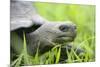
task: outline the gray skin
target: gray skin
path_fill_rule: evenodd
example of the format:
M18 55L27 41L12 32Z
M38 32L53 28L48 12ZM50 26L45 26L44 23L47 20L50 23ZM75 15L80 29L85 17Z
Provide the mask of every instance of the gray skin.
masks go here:
M72 23L67 23L69 22L68 20L65 24L64 22L62 23L63 22L57 23L53 22L55 23L51 22L52 23L46 23L44 24L35 31L30 33L26 34L27 40L28 38L27 44L28 42L28 50L30 54L34 54L35 51L36 53L36 49L39 45L40 54L41 53L44 51L44 53L46 49L46 51L49 50L50 46L51 48L56 45L55 44L55 43L62 44L67 43L73 41L76 35L76 26Z
M35 6L34 8L32 4L33 2L20 1L16 0L11 0L11 46L16 53L19 54L20 54L23 49L23 31L24 31L26 35L27 45L27 50L30 55L34 55L35 54L38 47L39 47L39 52L41 53L49 50L54 46L56 45L53 43L64 44L62 43L72 42L74 39L76 35L76 25L69 21L58 22L50 21L47 20L42 17L37 13L36 12ZM30 28L32 29L30 32Z

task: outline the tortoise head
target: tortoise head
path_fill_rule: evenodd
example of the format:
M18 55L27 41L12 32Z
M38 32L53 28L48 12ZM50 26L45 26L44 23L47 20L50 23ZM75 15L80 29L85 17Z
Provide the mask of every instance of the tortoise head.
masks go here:
M42 25L35 31L28 34L27 35L27 36L31 43L33 39L34 41L36 39L42 43L44 44L42 45L46 45L53 46L49 43L55 43L62 44L68 42L70 42L74 40L76 36L76 25L75 24L68 21L66 22L57 22L59 23L56 22L46 23Z
M34 51L34 48L36 50L37 47L38 47L38 44L39 44L39 50L40 50L40 53L43 53L43 52L50 50L54 45L57 45L55 43L63 45L65 43L74 41L75 38L76 36L76 25L75 24L68 21L67 22L58 22L58 23L57 22L48 22L48 23L46 23L40 26L38 29L33 32L27 34L26 38L27 37L27 42L29 46L28 50L29 50L29 52L32 52L33 51L33 52L36 52L36 51ZM30 50L30 49L33 49L33 50ZM44 51L42 52L42 51Z

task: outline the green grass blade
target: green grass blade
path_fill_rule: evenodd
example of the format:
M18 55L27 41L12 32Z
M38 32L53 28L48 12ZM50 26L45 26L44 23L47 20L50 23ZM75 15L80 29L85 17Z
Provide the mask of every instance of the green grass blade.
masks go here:
M61 45L58 49L58 51L56 57L56 64L59 63L60 57L61 49Z

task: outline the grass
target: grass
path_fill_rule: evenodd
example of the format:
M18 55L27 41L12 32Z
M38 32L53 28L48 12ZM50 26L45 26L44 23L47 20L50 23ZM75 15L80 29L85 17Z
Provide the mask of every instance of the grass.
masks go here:
M67 4L58 4L42 3L35 3L35 7L36 6L38 11L40 14L41 15L47 19L51 21L65 21L69 20L76 24L77 26L77 36L74 42L73 43L73 47L70 52L66 51L65 51L67 54L68 59L64 61L66 62L63 63L69 63L80 62L78 63L83 62L94 62L95 60L95 6L93 5L83 5ZM15 60L11 62L11 66L13 66L17 67L23 64L29 65L46 64L58 64L60 59L61 49L61 48L60 44L56 44L56 46L54 46L51 50L40 56L39 55L38 49L39 50L37 47L37 51L35 55L36 56L29 56L27 53L27 45L26 41L27 39L25 37L25 33L23 33L24 42L23 43L23 49L21 53L16 60ZM74 47L81 48L85 50L85 53L78 55L76 54L76 50L74 50Z

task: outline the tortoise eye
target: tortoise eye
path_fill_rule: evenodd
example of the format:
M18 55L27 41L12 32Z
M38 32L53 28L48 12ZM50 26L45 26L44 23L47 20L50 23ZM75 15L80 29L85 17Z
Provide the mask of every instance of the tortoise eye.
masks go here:
M67 32L69 28L67 25L62 25L58 28L63 32Z

